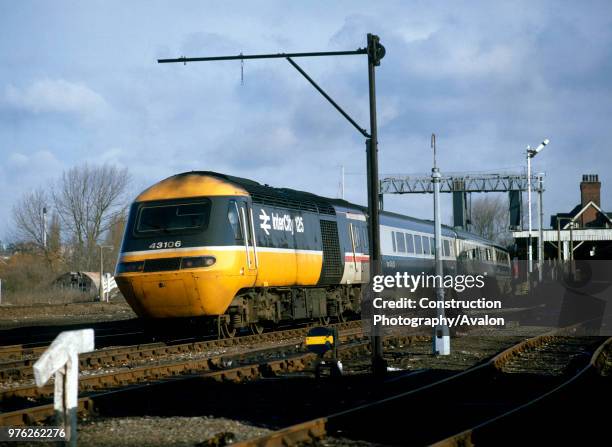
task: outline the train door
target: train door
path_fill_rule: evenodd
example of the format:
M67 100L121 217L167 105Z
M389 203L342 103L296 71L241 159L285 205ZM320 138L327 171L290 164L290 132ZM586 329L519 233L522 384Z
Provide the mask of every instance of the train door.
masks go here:
M349 270L352 274L350 278L351 283L361 282L362 276L362 263L361 261L363 256L362 249L363 244L361 240L362 236L359 226L353 223L350 223L350 233L352 253L352 265Z
M244 274L250 276L256 276L259 263L257 248L257 244L255 236L252 207L244 200L240 200L237 204L243 233L244 235L244 246L246 254L246 261L244 267Z

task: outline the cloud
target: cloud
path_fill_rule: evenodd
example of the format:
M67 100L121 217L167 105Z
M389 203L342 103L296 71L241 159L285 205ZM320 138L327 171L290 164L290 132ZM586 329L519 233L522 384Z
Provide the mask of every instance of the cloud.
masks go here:
M74 83L61 79L53 80L49 79L37 80L25 88L19 88L12 85L7 86L5 92L5 99L8 104L16 108L37 114L44 113L63 113L74 114L85 119L90 119L103 116L108 110L109 106L103 97L82 83Z
M8 177L15 177L32 176L40 178L42 170L54 175L61 169L62 164L54 154L47 150L39 150L29 154L20 152L13 152L8 156L7 165L9 168L5 174ZM19 169L19 172L14 171L14 169Z
M377 33L388 52L376 72L381 173L429 172L431 164L430 133L438 135L439 163L444 171L522 170L525 146L549 136L552 146L535 160L535 169L547 171L546 213L572 208L577 198L569 195L583 173L601 173L603 200L612 194L612 180L604 178L604 167L612 164L612 153L609 149L612 81L612 3L606 1L577 4L552 2L414 2L342 2L316 7L309 3L224 3L213 9L199 1L177 9L167 5L129 2L122 15L130 20L117 21L112 9L85 3L68 15L55 13L58 7L25 8L21 15L5 20L13 39L0 42L0 152L5 165L0 166L0 185L11 186L0 199L0 227L14 197L41 181L33 171L47 172L44 152L30 152L31 148L48 148L58 159L46 161L56 172L85 160L114 163L129 167L136 185L146 186L183 170L209 169L252 178L267 183L336 195L340 163L347 173L347 198L359 203L366 203L364 139L284 60L253 60L207 63L156 65L155 58L289 51L343 50L364 47L366 32ZM367 64L364 56L329 58L303 58L296 61L362 127L369 128ZM430 196L388 197L388 209L431 218Z
M6 239L11 233L11 210L16 200L24 194L39 187L47 189L51 186L51 182L59 176L64 168L63 164L50 150L39 150L30 152L11 152L6 158L6 162L0 166L0 201L0 239Z
M212 55L211 51L213 51L217 54L236 54L238 48L242 46L239 41L225 36L219 33L205 32L193 32L186 35L181 45L181 51L183 56L190 57L199 56L203 54Z
M29 160L29 159L26 155L19 153L13 153L9 156L8 160L8 164L12 166L17 167L26 166Z

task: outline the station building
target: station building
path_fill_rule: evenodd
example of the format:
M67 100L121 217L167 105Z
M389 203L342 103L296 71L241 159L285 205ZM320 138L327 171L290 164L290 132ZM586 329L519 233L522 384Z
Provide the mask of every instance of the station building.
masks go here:
M580 184L580 202L571 211L558 213L551 216L550 223L551 229L543 229L544 253L544 259L558 259L564 261L572 259L577 260L612 260L612 212L607 212L602 209L601 202L601 183L597 174L587 174L582 176L582 180ZM526 242L529 235L528 231L522 230L512 232L518 251L520 259L526 259ZM534 259L537 259L537 249L540 232L536 224L532 230L532 236Z

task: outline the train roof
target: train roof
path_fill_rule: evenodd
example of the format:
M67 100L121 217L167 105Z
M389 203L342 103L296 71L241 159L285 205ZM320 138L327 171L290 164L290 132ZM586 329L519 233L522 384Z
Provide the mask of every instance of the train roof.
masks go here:
M276 206L308 211L317 212L321 214L335 215L336 214L334 205L353 209L357 208L363 211L365 208L350 203L344 200L327 198L303 191L286 188L277 188L248 179L219 173L211 171L191 171L177 175L179 176L196 174L220 178L239 186L248 192L254 201L272 206Z
M248 192L254 201L268 205L315 212L322 214L335 215L337 207L341 211L359 210L367 215L367 207L354 204L342 199L322 197L309 192L285 188L276 188L250 179L209 171L189 171L174 176L177 177L195 175L209 176L225 180L239 186ZM403 221L408 221L423 227L433 227L433 221L425 219L420 219L388 211L381 211L381 216L392 220L397 219ZM497 245L488 240L463 230L458 230L446 225L442 225L443 232L447 234L454 233L461 239L469 239L492 245Z
M494 246L498 248L503 250L507 250L506 248L481 236L463 230L457 229L453 231L458 235L456 236L460 239L471 240L485 244Z
M421 219L410 216L403 215L398 213L386 211L381 211L381 217L392 221L395 220L399 220L403 222L410 222L414 230L419 231L428 231L425 229L430 229L433 233L434 224L433 220L425 219ZM455 231L452 227L442 224L441 227L443 235L450 236L455 236Z

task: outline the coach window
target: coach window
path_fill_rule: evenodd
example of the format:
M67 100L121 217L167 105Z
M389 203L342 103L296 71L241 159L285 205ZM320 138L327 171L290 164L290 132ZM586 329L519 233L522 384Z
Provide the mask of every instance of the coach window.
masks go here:
M415 253L418 255L422 254L422 240L420 235L416 235L414 236L415 246Z
M429 255L430 249L429 238L425 236L423 236L422 239L422 253L425 255Z
M237 203L233 200L230 200L228 210L228 219L230 223L233 233L235 241L240 243L244 243L242 232L242 228L238 211Z
M396 240L398 251L404 253L406 252L405 242L404 235L402 232L396 232Z
M450 244L448 240L444 239L443 242L443 256L449 257L450 255Z
M406 236L406 243L407 253L414 253L414 242L413 235L409 233L408 233L404 236Z

